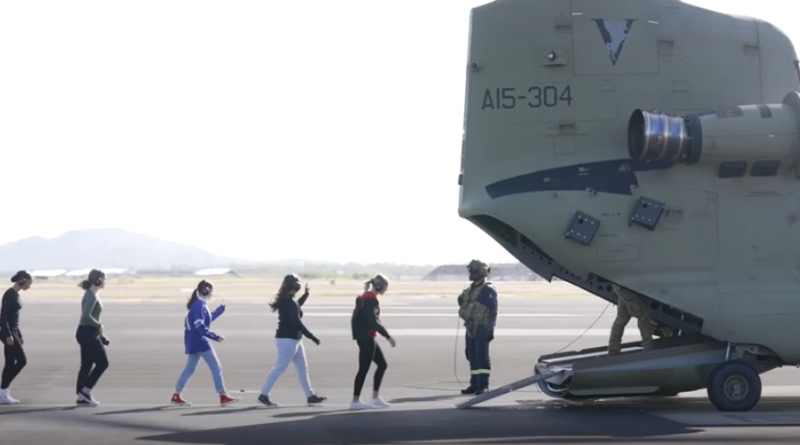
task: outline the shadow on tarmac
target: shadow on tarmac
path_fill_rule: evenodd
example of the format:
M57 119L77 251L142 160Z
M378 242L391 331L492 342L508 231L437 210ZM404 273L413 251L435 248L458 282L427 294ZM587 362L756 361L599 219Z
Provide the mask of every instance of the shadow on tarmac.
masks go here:
M205 429L204 421L171 423L125 416L138 413L161 413L164 406L100 412L90 416L74 416L59 412L74 410L70 407L59 407L0 411L0 415L16 413L41 413L45 417L53 416L74 426L84 424L93 428L121 428L134 431L135 436L129 439L140 443L222 445L310 445L333 444L364 445L449 441L454 443L519 445L524 444L559 444L674 443L797 443L800 426L800 398L764 397L756 410L744 413L718 413L706 400L699 398L645 398L574 402L559 400L517 400L515 404L458 410L453 408L372 410L359 412L342 409L321 411L309 410L282 412L282 409L266 410L251 406L234 409L204 409L183 413L179 416L214 416L261 411L270 422L259 422L259 417L246 417L248 425Z
M313 445L331 443L357 445L439 441L467 441L471 444L603 443L636 442L672 442L684 440L695 443L752 443L758 441L757 434L743 434L742 427L715 431L712 437L705 438L706 426L689 426L648 413L633 407L578 405L542 406L537 409L522 405L497 408L401 410L377 410L304 415L302 419L188 432L180 432L140 437L136 440L179 444L270 445ZM767 435L772 443L797 443L797 435L789 433L784 438L771 426L754 424L743 426L769 428ZM800 425L800 419L794 424Z

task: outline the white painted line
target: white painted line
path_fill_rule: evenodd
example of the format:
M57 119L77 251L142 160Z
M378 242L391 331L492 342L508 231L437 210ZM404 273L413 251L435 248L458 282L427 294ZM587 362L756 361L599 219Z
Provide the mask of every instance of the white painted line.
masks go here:
M510 329L496 328L494 332L494 337L555 337L566 336L571 337L581 335L586 329ZM393 336L454 336L458 333L463 333L465 329L393 329L389 328L389 332ZM608 337L609 333L609 329L591 329L584 334L585 337ZM628 332L627 329L625 337L634 337L638 338L638 332Z
M74 403L22 403L15 405L0 405L0 412L31 409L62 409L66 412L103 413L107 408L120 409L151 408L155 411L182 411L198 409L228 409L241 414L252 412L268 412L279 413L291 409L307 410L309 415L325 413L327 409L349 409L349 403L331 403L327 402L311 407L304 404L283 404L277 409L268 409L254 403L255 394L261 391L254 389L247 389L243 391L231 391L231 395L242 395L242 402L224 407L217 403L195 403L190 407L172 406L167 403L104 403L96 408L84 407L76 408ZM755 411L743 413L727 413L711 411L706 407L696 409L688 406L677 412L668 407L666 413L662 407L648 407L646 411L667 419L675 420L688 425L720 422L729 423L740 423L744 421L751 424L786 423L800 423L800 409L771 412ZM762 389L762 396L784 396L789 400L800 395L800 385L776 386L765 385ZM410 402L392 405L388 410L397 410L437 408L444 406L449 407L460 398L443 401L419 402ZM706 390L699 390L680 394L678 398L693 399L707 401ZM487 401L485 405L500 406L519 406L504 396L504 400ZM543 402L554 400L542 394L525 395L526 399L534 398ZM447 393L456 393L452 391L434 391L430 394ZM605 399L613 402L614 400L625 401L625 397L618 399ZM635 398L629 399L635 407ZM245 407L253 410L241 411Z
M452 312L457 311L458 307L455 305L450 306L403 306L397 309L410 310L435 310L450 311ZM322 305L306 304L302 307L304 311L308 309L348 309L352 310L355 306L354 304L332 305ZM382 304L381 307L384 308L387 306Z
M510 318L570 318L580 317L595 318L600 314L558 314L536 313L511 313L509 314L501 314L497 317L501 319ZM416 318L430 318L434 317L445 318L456 318L459 316L455 313L381 313L381 318L405 317ZM276 317L278 316L270 311L246 312L234 312L229 308L222 317L228 318L235 317ZM153 314L145 312L129 311L125 311L124 315L129 317L142 316L164 318L173 318L181 316L172 313L159 313ZM351 318L352 313L321 313L305 312L303 317ZM43 316L60 317L62 314L54 312ZM604 318L613 317L615 314L604 314Z
M582 334L586 337L602 337L608 339L609 329L592 329L584 333L585 329L530 329L496 328L494 332L495 337L567 337L574 338ZM457 329L437 328L423 329L413 328L393 328L389 326L388 331L394 337L440 337L453 338L457 335L464 335L464 327ZM166 334L172 337L182 334L175 334L174 329L162 329L150 328L142 331L126 330L114 331L112 339L126 339L121 341L131 341L128 339L155 338L163 339ZM226 342L232 342L238 339L255 338L262 339L273 334L274 330L249 330L237 331L233 334L226 335L224 328L218 331L226 336ZM352 333L350 329L316 329L312 328L312 332L324 341L325 337L334 337L351 338ZM63 334L62 330L37 330L35 334L28 334L28 336L42 336L54 334ZM640 338L637 329L626 329L623 338L633 340Z
M401 313L381 312L380 317L382 318L395 317L444 317L448 318L457 316L457 312L437 314L427 313ZM505 314L501 313L497 318L528 317L572 317L587 316L589 315L577 314L556 314L534 313L513 313ZM317 317L348 317L352 316L352 313L322 313L304 312L304 317L308 316ZM236 314L241 316L254 315L259 315L257 314ZM596 317L598 315L591 315Z
M104 403L96 407L78 407L74 404L29 404L23 403L12 405L0 405L0 412L17 410L24 411L31 408L45 409L49 408L55 410L61 409L67 412L93 412L102 413L104 408L152 408L153 412L192 410L198 408L213 408L223 410L228 409L239 414L245 414L249 412L268 412L279 413L294 408L300 408L308 410L309 415L324 413L326 409L334 409L339 410L349 408L351 403L331 403L325 402L311 407L306 404L287 404L281 403L279 408L267 408L255 403L255 396L252 401L243 397L241 402L223 406L218 403L194 403L190 406L178 406L160 403L126 403L122 404ZM433 408L452 405L451 401L434 401L430 402L407 402L392 406L388 409ZM244 412L243 408L253 408Z

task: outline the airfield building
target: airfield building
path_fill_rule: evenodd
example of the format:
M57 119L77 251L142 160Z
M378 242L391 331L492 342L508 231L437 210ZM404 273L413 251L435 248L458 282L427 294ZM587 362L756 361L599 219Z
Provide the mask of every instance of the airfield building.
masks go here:
M490 264L491 270L490 281L538 281L543 279L521 263L511 263L509 264ZM423 281L468 281L468 273L465 265L462 264L458 265L445 265L437 267L422 278Z

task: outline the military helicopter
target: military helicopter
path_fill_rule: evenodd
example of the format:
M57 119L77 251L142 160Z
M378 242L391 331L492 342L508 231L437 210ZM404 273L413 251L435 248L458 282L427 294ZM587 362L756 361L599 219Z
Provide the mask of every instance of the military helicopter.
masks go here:
M638 342L625 344L622 355L607 355L607 346L542 356L530 377L471 399L458 407L466 407L534 383L550 396L576 400L647 395L667 396L706 388L710 402L720 411L746 411L756 406L761 396L761 374L777 367L800 364L800 194L800 67L789 37L766 21L707 10L675 0L496 0L471 10L458 211L538 275L550 280L556 277L616 304L612 283L643 294L651 305L657 338L652 349L643 350Z

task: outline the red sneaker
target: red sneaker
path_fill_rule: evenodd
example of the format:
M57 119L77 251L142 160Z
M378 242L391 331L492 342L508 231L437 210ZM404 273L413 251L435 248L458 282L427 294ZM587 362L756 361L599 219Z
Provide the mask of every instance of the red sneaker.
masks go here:
M233 397L235 398L230 397L226 394L221 394L220 397L220 402L222 406L224 406L232 404L237 402L241 400L240 399L239 397Z
M172 405L187 406L191 406L191 403L182 399L181 395L177 393L176 393L172 395L171 403Z

